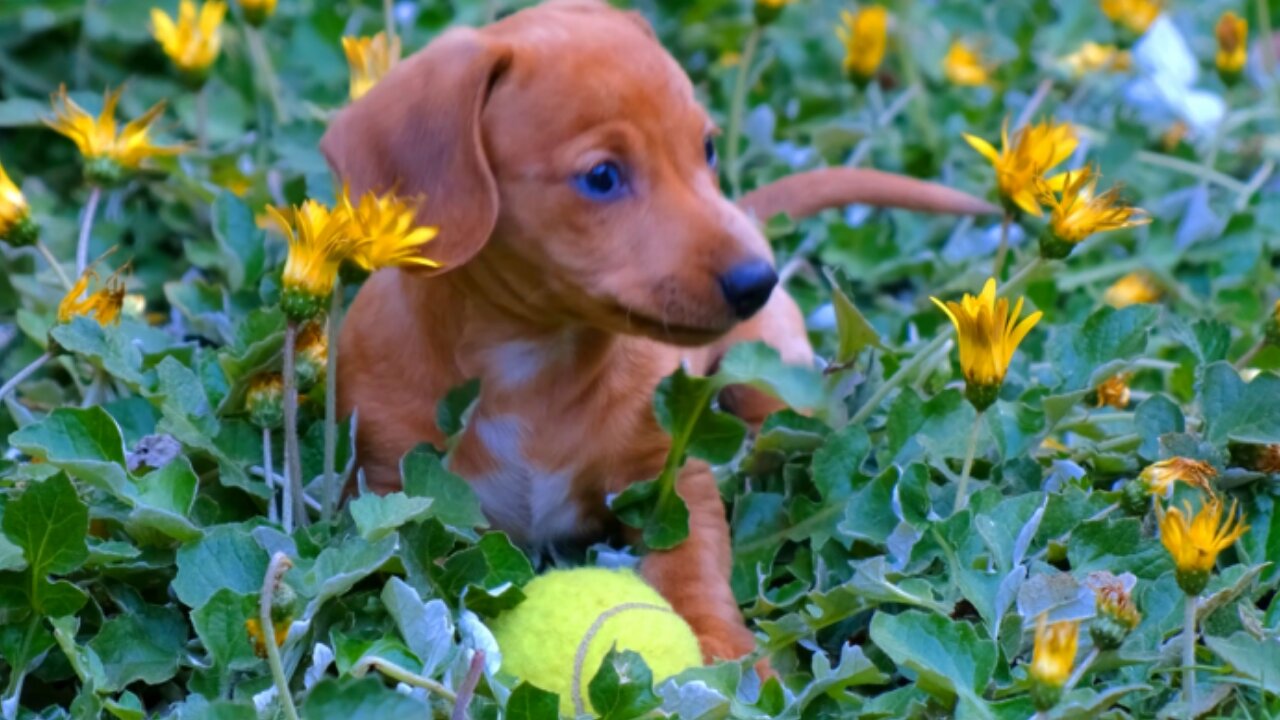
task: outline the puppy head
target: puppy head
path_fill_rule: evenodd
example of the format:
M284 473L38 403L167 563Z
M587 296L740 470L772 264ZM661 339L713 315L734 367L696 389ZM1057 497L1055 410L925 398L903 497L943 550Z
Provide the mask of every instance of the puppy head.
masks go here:
M482 30L452 30L400 65L363 98L339 114L321 144L333 168L357 192L391 189L428 196L423 219L442 228L426 253L467 278L469 289L533 320L577 323L684 344L704 344L763 306L776 282L768 245L751 220L720 193L715 166L715 130L687 78L640 18L588 0L563 0L518 13Z

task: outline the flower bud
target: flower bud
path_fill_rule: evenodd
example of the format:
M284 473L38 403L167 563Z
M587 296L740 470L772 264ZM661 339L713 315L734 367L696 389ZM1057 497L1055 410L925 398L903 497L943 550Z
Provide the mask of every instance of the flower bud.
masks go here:
M277 373L257 375L251 382L245 401L251 422L260 428L267 429L274 429L280 426L283 420L283 378Z
M312 322L303 327L298 336L295 357L295 377L300 392L305 392L325 379L328 352L327 341L322 325L318 322Z

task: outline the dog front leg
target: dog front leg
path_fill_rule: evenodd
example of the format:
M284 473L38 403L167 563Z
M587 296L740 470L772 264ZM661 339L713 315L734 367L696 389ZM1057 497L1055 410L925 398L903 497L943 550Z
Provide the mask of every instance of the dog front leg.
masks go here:
M698 638L705 661L710 662L719 659L737 659L752 652L756 646L754 638L746 626L730 587L731 558L730 533L723 503L710 468L702 462L690 461L678 477L677 490L689 508L689 535L684 542L670 550L650 552L645 558L642 567L643 575L690 625Z

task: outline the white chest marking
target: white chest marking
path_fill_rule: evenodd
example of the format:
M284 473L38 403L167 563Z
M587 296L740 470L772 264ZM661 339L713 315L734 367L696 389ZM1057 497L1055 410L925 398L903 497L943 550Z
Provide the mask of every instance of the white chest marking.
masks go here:
M472 427L497 466L493 471L473 480L472 485L480 499L485 512L497 528L510 533L519 543L536 544L574 537L582 532L579 509L571 498L573 469L546 470L533 465L523 456L522 447L528 435L527 429L518 417L505 415L473 419Z

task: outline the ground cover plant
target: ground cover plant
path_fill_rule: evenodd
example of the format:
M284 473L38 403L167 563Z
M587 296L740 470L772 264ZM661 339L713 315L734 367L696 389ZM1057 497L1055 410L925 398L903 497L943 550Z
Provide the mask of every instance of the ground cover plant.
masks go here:
M859 164L936 180L989 198L1001 211L966 220L856 207L803 222L771 217L767 226L786 284L805 309L822 367L788 370L764 347L743 347L711 379L674 374L656 392L655 410L675 439L671 468L691 455L714 463L733 529L733 587L761 651L656 682L638 655L612 652L592 675L591 702L607 718L1108 718L1280 716L1280 521L1280 306L1273 261L1280 249L1280 85L1271 26L1280 4L1263 0L635 0L720 123L723 187L734 195L799 168ZM504 0L370 2L103 0L10 0L0 5L0 455L0 715L9 718L557 717L556 697L505 675L488 623L523 599L521 587L550 565L633 565L639 547L528 553L489 528L467 483L447 470L447 448L420 447L403 460L404 492L342 499L353 425L334 417L331 333L367 272L421 261L435 230L412 223L413 199L349 196L332 179L316 146L331 113L372 86L391 63L455 24L480 24L521 4ZM669 472L612 501L652 548L681 542L686 520ZM715 390L731 382L753 382L793 404L754 433L715 407ZM455 390L438 410L442 428L460 433L477 386ZM766 655L778 677L761 680L752 664Z

